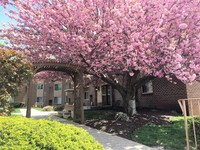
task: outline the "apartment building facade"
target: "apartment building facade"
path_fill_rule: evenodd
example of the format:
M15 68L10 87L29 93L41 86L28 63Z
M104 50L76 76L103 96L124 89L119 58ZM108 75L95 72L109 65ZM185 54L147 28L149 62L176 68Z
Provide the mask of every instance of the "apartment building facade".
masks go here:
M67 103L69 104L73 104L74 100L74 87L73 82L70 78L61 79L63 80L61 81L57 81L53 82L53 81L47 79L33 82L30 86L31 92L29 93L30 97L29 97L32 106L36 106L41 107L49 105L63 105ZM105 84L101 86L97 86L97 87L91 84L83 88L85 89L84 90L83 101L84 106L111 106L112 104L112 95L111 86ZM14 98L15 103L16 102L22 102L26 103L27 97L27 86L23 85L20 92L18 96Z
M136 106L142 108L164 109L167 110L181 110L177 101L179 99L196 98L200 98L200 83L196 82L191 85L182 83L180 80L174 79L176 84L170 82L164 78L158 78L145 84L139 89L137 90L136 95ZM31 88L30 98L32 106L41 106L41 107L49 105L63 105L66 103L73 104L74 100L74 93L73 86L74 88L73 81L69 78L67 79L63 79L60 81L53 82L49 80L44 80L32 83ZM103 83L97 86L91 84L85 87L84 88L84 98L83 102L84 106L123 106L123 101L121 96L118 91L114 89L108 84ZM14 99L14 101L26 102L27 96L27 90L26 86L23 86L19 95L19 96Z

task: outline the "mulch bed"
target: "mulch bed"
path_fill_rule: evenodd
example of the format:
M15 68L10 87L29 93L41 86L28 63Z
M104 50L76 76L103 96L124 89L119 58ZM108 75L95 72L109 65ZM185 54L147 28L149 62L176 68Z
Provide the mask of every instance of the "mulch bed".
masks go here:
M85 124L88 126L116 135L120 136L124 138L131 139L131 134L138 128L147 124L154 124L159 125L168 124L170 123L169 118L170 116L174 116L181 115L173 111L168 111L152 110L148 110L144 109L142 110L138 110L136 114L132 117L130 117L131 122L127 122L118 120L115 120L114 117L115 114L108 114L113 116L109 118L113 118L113 119L98 119L86 120Z

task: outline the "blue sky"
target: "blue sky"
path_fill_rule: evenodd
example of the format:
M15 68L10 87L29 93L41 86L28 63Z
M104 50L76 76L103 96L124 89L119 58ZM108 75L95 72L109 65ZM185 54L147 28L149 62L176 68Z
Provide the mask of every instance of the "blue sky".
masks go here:
M2 24L5 23L7 24L8 22L13 23L15 23L15 21L11 19L7 16L6 17L5 12L9 12L7 11L11 9L14 9L10 6L9 5L7 9L4 9L1 5L0 7L0 29L4 28L3 27Z

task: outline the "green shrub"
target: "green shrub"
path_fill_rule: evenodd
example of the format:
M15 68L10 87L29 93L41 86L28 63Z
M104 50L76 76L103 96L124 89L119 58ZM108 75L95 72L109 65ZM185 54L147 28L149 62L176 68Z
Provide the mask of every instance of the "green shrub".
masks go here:
M0 144L1 150L103 150L103 147L91 136L87 133L84 129L76 127L72 125L64 124L55 121L45 120L39 120L29 119L22 117L0 117Z
M15 108L20 108L25 107L25 103L21 102L14 102L10 103L11 106Z
M121 112L117 112L119 113L116 113L115 118L116 120L127 121L125 122L130 122L129 116L125 113Z
M45 111L54 111L53 106L45 106L45 108L44 106L42 110Z
M53 105L54 111L61 111L65 108L64 107L63 105L55 105L54 107Z

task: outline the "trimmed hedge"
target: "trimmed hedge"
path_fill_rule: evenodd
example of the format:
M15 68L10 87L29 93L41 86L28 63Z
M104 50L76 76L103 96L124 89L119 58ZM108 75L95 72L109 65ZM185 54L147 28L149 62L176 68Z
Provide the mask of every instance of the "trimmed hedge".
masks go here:
M84 129L76 127L72 125L64 124L55 121L45 120L39 120L29 119L22 117L0 117L0 149L3 150L59 150L103 150L103 147L87 132Z
M55 105L53 106L54 110L55 111L62 111L64 109L64 105Z
M20 108L25 107L25 103L21 102L14 102L10 103L11 106L15 108Z

